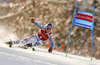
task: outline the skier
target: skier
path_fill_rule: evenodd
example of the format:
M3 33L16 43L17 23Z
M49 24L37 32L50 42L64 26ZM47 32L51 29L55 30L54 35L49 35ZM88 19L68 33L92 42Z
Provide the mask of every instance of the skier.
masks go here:
M34 47L35 46L39 46L43 45L43 41L47 41L45 40L49 39L51 43L51 46L48 51L49 52L51 53L55 45L54 38L53 39L53 34L51 33L52 25L53 24L49 23L44 26L40 24L34 19L32 17L31 22L33 23L41 29L38 31L39 32L35 34L30 37L27 38L23 40L13 41L6 42L4 43L9 44L9 47L12 47L13 44L20 44L18 43L22 44L21 43L26 45L23 46L32 47L33 51L35 50Z

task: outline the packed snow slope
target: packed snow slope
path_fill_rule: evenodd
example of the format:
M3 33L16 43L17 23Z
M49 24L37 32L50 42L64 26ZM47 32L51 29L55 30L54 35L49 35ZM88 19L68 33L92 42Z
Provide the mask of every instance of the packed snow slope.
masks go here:
M31 49L25 49L19 48L15 45L11 48L7 47L7 45L3 44L0 46L0 65L100 65L100 60L94 59L94 57L92 62L91 63L90 58L83 57L79 56L75 56L75 55L68 54L68 57L65 57L65 53L59 52L57 52L53 51L52 53L48 53L47 50L49 49L38 48L34 48L36 49L35 51L31 51Z

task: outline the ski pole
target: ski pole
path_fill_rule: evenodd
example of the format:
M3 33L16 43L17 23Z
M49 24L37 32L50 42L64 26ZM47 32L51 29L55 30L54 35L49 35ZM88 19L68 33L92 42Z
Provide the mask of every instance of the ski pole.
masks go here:
M21 0L20 1L23 6L29 17L31 17L27 10L26 9L26 8Z

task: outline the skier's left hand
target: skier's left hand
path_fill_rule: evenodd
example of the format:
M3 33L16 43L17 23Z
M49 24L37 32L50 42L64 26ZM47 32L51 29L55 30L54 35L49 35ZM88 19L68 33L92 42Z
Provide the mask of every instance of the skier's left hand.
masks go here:
M51 46L48 51L49 52L51 53L53 49Z
M31 21L33 24L35 21L35 19L32 18Z

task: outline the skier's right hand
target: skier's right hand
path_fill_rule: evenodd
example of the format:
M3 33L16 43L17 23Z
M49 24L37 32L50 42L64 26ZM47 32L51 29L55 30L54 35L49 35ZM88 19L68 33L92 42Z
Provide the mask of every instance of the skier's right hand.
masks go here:
M48 51L50 54L52 52L53 48L51 46Z
M31 21L33 24L35 21L35 19L32 18Z

